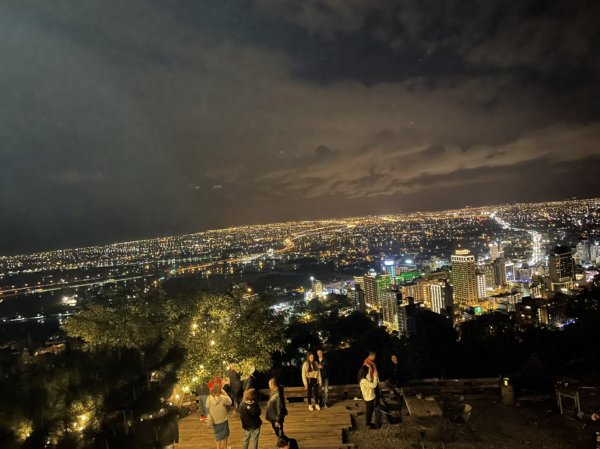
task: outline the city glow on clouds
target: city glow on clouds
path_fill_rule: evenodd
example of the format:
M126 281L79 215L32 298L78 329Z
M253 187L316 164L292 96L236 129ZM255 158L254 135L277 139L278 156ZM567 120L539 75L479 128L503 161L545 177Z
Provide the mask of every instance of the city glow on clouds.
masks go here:
M465 13L464 2L448 1L444 9L421 2L366 2L262 0L226 2L183 1L171 4L133 0L125 5L114 2L60 0L56 2L9 2L0 6L3 64L0 83L12 86L0 109L0 135L6 143L0 151L0 205L14 212L0 224L0 232L15 236L0 252L133 238L242 223L453 207L474 203L597 195L599 188L592 175L600 168L597 146L600 135L600 110L588 99L597 97L599 64L592 46L593 14L582 14L573 3L560 2L536 15L525 2L505 13L500 2L473 2Z

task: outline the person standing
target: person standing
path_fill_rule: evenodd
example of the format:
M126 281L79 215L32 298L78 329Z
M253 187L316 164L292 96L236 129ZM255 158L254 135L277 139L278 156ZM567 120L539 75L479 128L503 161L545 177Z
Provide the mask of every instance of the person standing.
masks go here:
M322 383L320 372L317 362L316 363L314 353L308 352L307 358L302 367L302 379L304 387L307 391L307 397L308 407L310 411L314 410L312 403L313 397L315 403L314 407L318 410L320 410L319 399L319 389Z
M329 380L328 375L329 375L328 368L329 364L327 359L324 358L324 352L320 348L317 352L317 365L319 369L322 385L322 391L320 396L321 400L321 407L327 408Z
M375 409L376 395L375 391L378 384L378 376L370 377L370 371L368 365L363 365L359 371L359 383L361 391L366 407L365 417L366 421L365 422L368 427L372 429L377 428L372 422L373 413Z
M227 449L227 443L230 433L228 421L228 407L233 403L227 394L223 392L220 383L215 383L212 388L207 403L209 425L212 424L214 434L216 443L216 449Z
M363 365L368 367L369 371L369 379L373 379L375 378L379 379L379 374L375 363L376 357L376 351L369 351L367 358L364 360ZM381 392L378 385L375 390L376 399L374 404L379 407Z
M237 365L231 364L225 375L229 378L230 391L234 406L234 410L237 410L240 404L241 396L242 384L240 375L235 366Z
M285 400L283 388L278 385L275 378L271 378L269 381L270 396L266 408L266 418L271 424L276 436L280 437L284 435L284 419L288 412L285 404Z
M400 384L400 379L399 368L398 359L396 354L392 354L391 357L391 361L392 363L390 371L389 381L390 385L395 386L399 386Z
M244 432L244 436L242 448L247 449L249 448L249 442L252 441L252 449L258 449L258 443L262 422L260 417L261 411L257 401L256 389L249 389L244 392L242 401L239 406L238 410Z
M198 396L198 409L200 412L200 420L206 420L207 411L206 406L207 408L207 401L209 394L209 387L207 382L203 381L198 384L196 388L196 392Z

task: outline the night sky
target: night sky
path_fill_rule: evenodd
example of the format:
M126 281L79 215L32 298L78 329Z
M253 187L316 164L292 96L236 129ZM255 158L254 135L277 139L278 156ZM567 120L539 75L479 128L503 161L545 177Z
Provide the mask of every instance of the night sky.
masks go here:
M447 208L505 202L600 196L600 5L599 1L395 0L39 0L0 0L0 255L181 233L231 225Z

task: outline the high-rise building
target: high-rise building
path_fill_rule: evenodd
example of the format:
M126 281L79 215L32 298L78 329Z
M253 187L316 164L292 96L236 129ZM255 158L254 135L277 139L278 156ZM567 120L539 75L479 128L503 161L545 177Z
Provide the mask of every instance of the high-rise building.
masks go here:
M381 292L381 302L382 318L383 324L387 327L389 331L399 331L399 319L398 310L402 300L402 296L400 292L387 289Z
M313 277L311 277L311 284L313 295L313 297L319 297L323 296L324 289L323 288L323 282Z
M415 316L419 308L411 301L407 302L404 302L398 306L398 332L400 336L409 336L415 334L416 328L416 323Z
M365 296L364 291L361 286L358 282L351 291L351 296L354 308L362 313L366 313Z
M561 283L571 281L575 278L574 264L571 249L564 246L557 246L549 257L549 276L552 282L557 283Z
M354 281L356 285L360 286L360 287L364 292L364 277L362 276L354 276Z
M576 251L576 256L582 264L591 263L591 246L589 240L583 240L577 244Z
M496 272L496 286L503 287L507 285L506 266L506 260L502 257L500 257L494 261L494 265Z
M478 299L485 299L487 296L486 280L485 275L483 272L478 272L476 275L477 279Z
M434 312L439 314L452 308L453 304L453 300L452 298L453 294L451 285L447 281L443 280L438 280L434 281L431 281L430 285L431 309Z
M454 302L460 306L469 306L478 304L478 291L475 259L468 249L459 249L451 257L452 270L451 274L451 278L454 291Z
M393 283L395 278L396 272L396 261L392 259L387 259L383 261L382 268L384 272L390 275L391 279Z
M381 310L381 292L389 288L391 281L391 277L387 274L373 276L370 272L369 275L364 276L363 281L364 281L365 303L367 308Z
M513 262L506 262L505 265L505 269L506 281L509 282L514 282L515 280L515 267Z
M495 289L498 285L496 273L496 269L494 265L495 264L487 264L483 266L482 270L485 277L486 287L489 288Z
M414 283L410 284L405 284L400 287L400 290L405 298L411 298L417 303L423 303L427 308L431 308L430 288L429 287L431 282L429 280L421 279L417 279Z
M490 259L493 261L499 258L499 257L503 257L503 253L502 244L503 243L493 242L489 244L489 251Z
M592 263L597 263L597 262L600 257L600 242L596 242L592 245L590 245L590 259Z

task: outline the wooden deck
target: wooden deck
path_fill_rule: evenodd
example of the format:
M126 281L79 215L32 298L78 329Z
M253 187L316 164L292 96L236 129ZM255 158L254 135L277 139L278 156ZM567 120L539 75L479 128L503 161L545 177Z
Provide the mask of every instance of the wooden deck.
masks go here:
M413 391L409 388L402 388L401 390L404 401L408 411L411 416L422 417L441 417L443 414L440 404L434 397L428 397L424 398Z
M304 403L287 403L288 411L284 426L285 434L291 438L296 438L301 449L343 449L352 448L353 444L343 444L343 434L345 430L351 427L351 414L358 412L358 406L362 401L347 400L336 403L326 409L310 412ZM199 414L195 412L179 421L180 429L180 440L177 449L213 449L215 445L212 429L199 419ZM264 420L264 414L266 403L261 403L263 424L259 441L259 448L266 449L275 449L276 438L269 422ZM231 433L228 444L233 449L241 449L243 438L243 430L238 416L230 413L229 424Z

